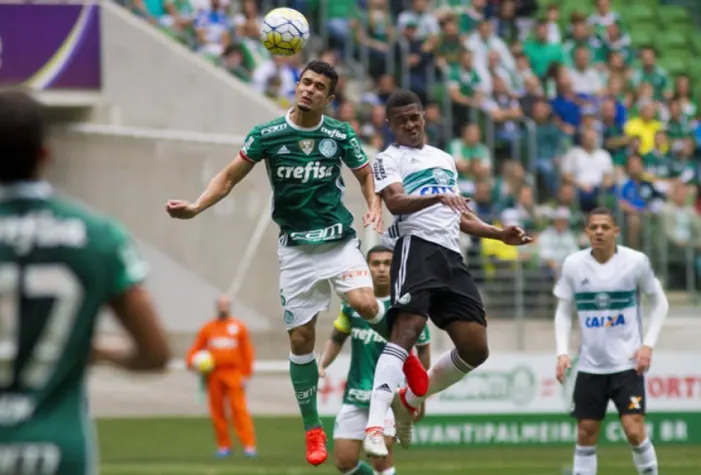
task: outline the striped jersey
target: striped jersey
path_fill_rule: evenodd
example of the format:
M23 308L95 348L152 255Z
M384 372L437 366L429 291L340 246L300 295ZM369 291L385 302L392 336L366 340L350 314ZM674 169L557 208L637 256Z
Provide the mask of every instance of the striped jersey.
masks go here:
M457 174L454 157L430 145L426 145L422 148L412 148L393 144L378 155L373 164L376 193L395 183L403 184L405 193L409 195L422 196L449 193L459 193L456 183ZM420 211L404 215L394 216L394 223L387 229L387 237L394 239L408 235L413 235L460 253L460 215L447 206L439 203Z
M634 354L643 344L642 307L639 294L653 294L657 288L657 280L648 258L642 253L623 246L618 246L615 255L604 264L599 263L593 256L590 248L568 255L563 264L561 276L554 289L554 295L559 299L572 301L576 306L581 333L581 342L578 371L597 374L610 374L635 368Z

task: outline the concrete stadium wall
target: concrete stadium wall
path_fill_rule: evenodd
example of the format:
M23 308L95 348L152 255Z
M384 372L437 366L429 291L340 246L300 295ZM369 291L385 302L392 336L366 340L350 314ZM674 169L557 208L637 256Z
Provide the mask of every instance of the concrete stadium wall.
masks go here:
M103 62L103 98L112 108L111 114L98 113L94 117L94 121L107 121L118 124L151 128L185 130L215 133L244 134L255 125L280 115L280 108L225 71L209 63L113 2L102 2Z

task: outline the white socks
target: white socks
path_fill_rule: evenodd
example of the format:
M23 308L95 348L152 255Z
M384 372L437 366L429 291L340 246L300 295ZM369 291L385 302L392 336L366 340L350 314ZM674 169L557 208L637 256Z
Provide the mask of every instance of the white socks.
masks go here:
M658 464L655 449L648 437L638 446L632 448L633 452L633 461L637 470L640 475L658 475Z
M460 381L463 377L474 369L473 367L464 362L457 353L456 348L442 355L432 366L428 371L429 379L429 387L427 393L422 397L417 396L408 388L406 392L406 401L412 408L418 408L426 398L447 388Z
M375 472L376 475L395 475L396 473L396 471L394 467L392 467L380 472Z
M384 423L387 413L390 408L396 389L402 382L404 378L403 367L404 363L408 356L408 352L401 347L393 343L387 343L377 363L374 376L373 389L371 397L368 421L367 427L384 427Z
M576 445L575 449L573 471L573 475L597 475L597 463L596 446L584 446Z

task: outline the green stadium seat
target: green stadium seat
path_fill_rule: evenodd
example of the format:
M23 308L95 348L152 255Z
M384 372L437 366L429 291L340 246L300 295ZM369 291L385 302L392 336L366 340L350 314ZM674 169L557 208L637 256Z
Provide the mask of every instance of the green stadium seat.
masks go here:
M658 64L662 67L666 69L670 76L677 76L681 74L688 74L691 56L680 55L678 56L671 56L659 59Z
M701 63L697 62L693 62L689 67L689 71L688 72L691 78L692 78L692 82L697 83L701 80Z
M688 10L683 7L677 6L660 6L657 11L657 16L668 31L681 25L692 25L692 19Z
M658 51L662 56L666 55L666 50L688 50L689 44L688 36L685 31L668 30L655 36L655 45Z
M692 48L692 49L696 54L697 56L701 56L701 33L694 33L694 34L690 36L690 44Z
M652 23L656 21L655 13L655 9L649 5L641 4L631 4L621 11L624 22L631 30L637 28L637 23Z
M654 44L655 37L658 32L657 27L653 24L642 24L629 32L630 37L632 46L637 49L641 47L646 45L650 45Z

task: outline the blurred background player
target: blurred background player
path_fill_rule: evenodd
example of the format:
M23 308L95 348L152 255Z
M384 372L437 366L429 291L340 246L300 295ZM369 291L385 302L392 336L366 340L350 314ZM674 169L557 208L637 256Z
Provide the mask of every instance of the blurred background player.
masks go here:
M376 187L388 209L397 218L387 232L389 238L397 238L391 270L393 304L387 315L388 324L391 328L391 338L377 362L364 448L369 455L382 457L387 455L382 424L390 404L394 410L398 437L402 446L408 446L411 439L411 428L415 413L428 395L442 390L458 382L468 373L483 363L488 357L485 311L479 292L461 254L459 244L460 231L464 229L476 236L498 239L508 244L525 244L531 241L519 227L512 226L501 229L485 224L472 213L457 189L457 171L453 157L438 149L426 144L424 111L419 97L411 91L397 90L386 101L387 117L397 142L379 155L373 164ZM394 391L401 384L403 363L425 326L428 318L448 334L455 348L443 355L429 373L428 393L418 394L405 388Z
M655 449L646 434L645 422L646 404L645 372L649 369L653 350L668 312L668 301L646 254L616 244L619 229L610 210L606 208L596 208L590 213L586 226L586 232L591 244L591 248L578 251L564 260L561 277L553 290L558 302L555 318L555 332L558 358L556 376L562 384L571 365L568 348L573 310L576 308L582 339L573 398L573 416L578 420L577 443L575 451L573 472L578 475L595 475L597 471L596 444L609 401L613 401L620 415L621 425L633 450L633 461L640 475L658 475L658 465ZM643 336L640 294L645 294L651 303L648 332Z
M387 412L384 428L384 434L389 454L384 458L373 458L371 467L359 459L368 418L369 404L376 364L387 341L377 333L351 308L346 304L342 304L340 313L335 322L330 339L326 342L320 364L320 376L325 378L325 369L335 360L350 335L351 341L351 362L346 381L342 408L336 418L334 432L334 456L337 468L342 474L369 475L395 475L392 446L393 447L395 431L393 414L391 410ZM384 303L386 311L391 306L390 293L390 271L392 259L392 249L379 245L368 250L367 257L376 295ZM416 343L418 356L425 368L430 367L430 335L427 325Z
M316 318L319 312L328 309L332 287L364 319L377 323L384 319L384 305L375 298L370 275L353 226L353 216L342 202L341 164L350 167L361 186L368 210L363 219L364 226L372 225L380 233L382 226L381 202L376 197L369 162L355 133L348 124L325 116L324 109L333 100L339 76L330 64L317 60L307 63L296 86L295 106L284 116L256 127L249 133L239 154L228 166L214 177L207 188L195 202L172 200L167 203L166 210L173 218L186 219L193 218L225 197L260 161L267 160L274 196L273 219L280 227L278 254L280 266L280 296L290 343L290 376L303 420L307 441L307 461L314 466L327 460L326 437L317 410L318 368L314 354ZM411 385L414 372L426 386L425 372L415 357L407 366L407 380Z
M232 445L223 400L228 399L231 419L238 438L244 449L244 454L249 457L256 457L256 442L253 422L247 407L245 387L253 372L254 350L247 328L244 323L230 315L231 302L227 296L221 296L217 301L217 316L202 327L188 353L186 359L188 367L192 368L195 354L206 349L212 356L214 363L213 370L205 375L210 412L218 449L217 456L222 457L230 455Z
M0 92L0 229L20 232L0 232L0 349L0 455L0 475L24 474L81 475L96 473L93 430L86 422L89 417L86 401L85 367L91 361L109 363L130 371L163 371L169 359L168 345L149 295L142 285L147 269L128 235L117 223L92 213L53 195L51 186L41 178L50 156L46 143L42 106L25 93L13 90ZM131 340L132 349L92 344L98 313L105 304L109 305Z

